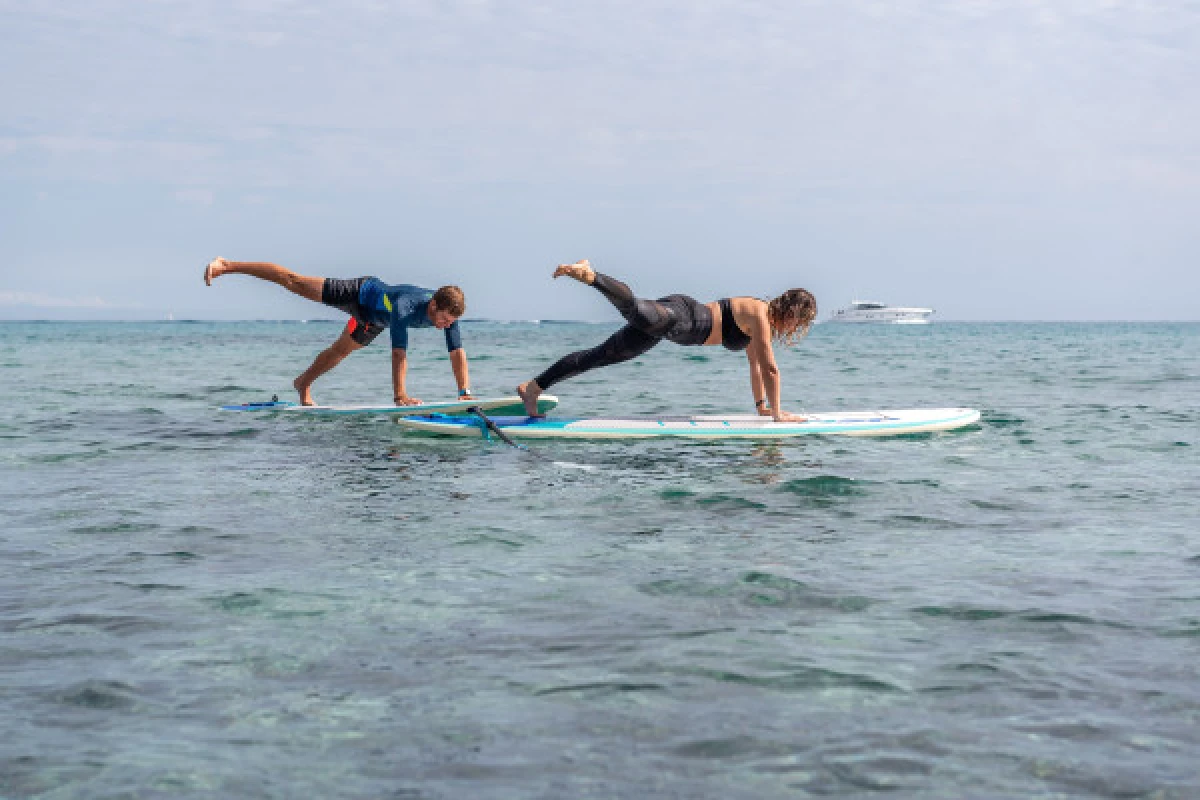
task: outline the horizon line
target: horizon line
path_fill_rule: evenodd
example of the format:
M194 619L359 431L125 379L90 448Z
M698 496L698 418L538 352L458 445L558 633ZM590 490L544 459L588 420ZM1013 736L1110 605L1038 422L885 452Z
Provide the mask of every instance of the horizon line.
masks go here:
M184 317L175 319L155 318L89 318L9 317L0 316L0 323L103 323L120 324L239 323L344 324L343 320L331 318L216 318ZM823 326L829 324L839 327L905 327L922 328L935 327L940 324L975 323L1199 323L1200 318L1186 319L1160 318L1092 318L1064 319L1043 318L1029 319L1001 318L947 318L921 325L897 325L886 323L866 323L854 324L836 323L830 320L819 320L814 324ZM464 323L492 323L541 325L574 324L600 325L613 324L618 320L597 320L552 318L538 319L513 319L476 317L459 319Z

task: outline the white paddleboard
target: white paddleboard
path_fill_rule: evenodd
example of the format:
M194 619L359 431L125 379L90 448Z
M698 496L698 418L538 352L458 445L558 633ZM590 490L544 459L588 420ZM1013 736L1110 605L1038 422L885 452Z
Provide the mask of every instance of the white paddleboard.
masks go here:
M776 422L768 417L753 415L666 417L614 417L589 419L488 416L504 434L513 438L562 438L607 439L669 437L716 439L738 438L751 439L767 439L814 435L885 436L952 430L977 423L981 413L973 408L930 409L812 413L802 422ZM396 421L410 431L437 435L482 436L486 430L481 419L474 417L426 415L405 417Z
M477 408L491 415L524 414L524 405L518 396L495 397L424 403L409 406L385 405L322 405L306 406L290 401L273 401L221 406L221 410L243 412L260 411L336 415L389 415L398 416L439 414L446 415L469 414L468 409ZM547 413L558 405L557 397L543 394L538 401L539 413Z

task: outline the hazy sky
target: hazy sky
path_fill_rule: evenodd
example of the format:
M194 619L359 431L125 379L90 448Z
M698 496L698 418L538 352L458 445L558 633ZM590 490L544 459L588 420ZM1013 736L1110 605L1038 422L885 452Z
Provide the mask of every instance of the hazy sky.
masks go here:
M706 300L727 294L769 295L795 285L815 291L824 315L855 298L932 306L946 319L1200 319L1200 4L1189 0L922 0L856 1L650 0L590 2L214 0L170 2L0 0L0 317L310 317L323 310L241 277L203 288L200 268L211 256L276 261L310 274L464 286L471 317L616 319L595 293L547 277L556 262L586 257L649 296L682 291Z

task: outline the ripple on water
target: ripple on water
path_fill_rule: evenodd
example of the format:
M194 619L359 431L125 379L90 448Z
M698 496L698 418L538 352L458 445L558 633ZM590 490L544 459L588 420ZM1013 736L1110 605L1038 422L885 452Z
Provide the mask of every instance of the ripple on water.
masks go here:
M1039 757L1028 760L1025 767L1031 775L1051 785L1057 785L1073 793L1084 792L1087 796L1117 798L1146 798L1153 797L1174 798L1194 797L1191 793L1185 794L1168 793L1179 776L1164 777L1156 774L1154 770L1111 763L1095 764L1071 762L1052 758ZM1187 790L1186 786L1179 785L1174 788Z
M616 682L592 682L581 684L573 684L541 688L533 691L534 696L544 696L560 694L575 695L582 698L594 698L609 695L636 692L652 692L663 691L667 687L657 683Z
M132 686L118 681L102 680L89 680L59 691L55 694L55 698L62 703L83 708L105 711L129 711L135 709L138 704L138 694Z
M717 511L762 510L767 508L766 504L736 494L717 492L703 494L685 489L671 488L659 491L658 496L669 503L675 504L689 501L697 507L704 509Z
M900 515L890 515L884 518L885 522L892 523L898 527L905 528L935 530L953 530L963 528L963 524L947 519L920 515L902 514Z
M683 758L726 760L752 756L757 757L786 755L795 751L795 746L787 742L771 741L744 735L727 737L700 739L686 742L672 748L673 753Z
M179 550L160 553L148 553L140 551L132 551L127 554L130 559L134 561L139 561L148 558L166 558L181 562L188 562L203 558L199 554L188 551Z
M807 478L790 480L780 484L779 491L797 498L802 506L817 508L830 507L846 499L865 496L873 482L832 475L820 475Z
M1117 630L1131 630L1134 626L1112 620L1106 620L1078 614L1045 611L1034 609L1015 610L957 605L955 606L923 606L912 609L913 613L928 616L966 622L987 622L995 620L1011 620L1023 623L1032 623L1035 627L1058 631L1069 631L1071 626L1099 627Z
M135 533L145 533L158 530L162 527L155 523L148 523L123 521L109 524L97 524L71 527L68 532L79 534L112 534Z
M819 609L847 612L859 612L871 607L871 599L858 595L839 595L820 592L799 581L764 571L748 571L727 583L715 583L698 580L666 579L644 583L638 586L639 591L650 596L702 598L730 598L748 606L788 608Z
M52 630L57 633L65 633L98 630L120 635L132 635L168 627L162 621L143 616L84 613L69 613L46 620L40 620L19 626L23 630Z
M667 668L666 672L682 676L703 678L719 682L787 692L838 689L855 689L876 692L906 692L903 687L866 674L850 672L806 665L792 665L785 668L754 673L694 666Z
M874 791L892 791L906 789L919 789L926 785L926 779L934 772L934 765L928 761L899 755L873 754L824 755L820 761L840 782L856 788Z
M238 591L209 597L206 602L213 608L223 612L240 615L262 616L272 619L287 619L323 616L335 610L334 595L300 592L271 588L265 588L254 591Z
M146 583L134 583L119 581L114 581L114 585L122 586L144 592L167 591L178 591L187 589L188 587L180 585L150 582Z

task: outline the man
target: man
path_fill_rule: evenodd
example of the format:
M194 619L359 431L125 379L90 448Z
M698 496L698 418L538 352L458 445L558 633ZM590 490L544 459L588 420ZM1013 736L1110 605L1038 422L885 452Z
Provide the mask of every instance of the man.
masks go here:
M398 405L415 405L422 401L407 394L406 387L408 328L434 327L444 330L452 368L462 399L470 399L467 357L462 347L458 319L465 312L465 300L462 290L456 286L443 286L435 291L409 285L389 285L372 276L348 280L303 276L276 264L265 262L237 262L217 257L205 267L204 278L206 285L225 274L244 274L275 283L307 299L337 308L350 315L350 322L333 345L319 354L310 367L292 382L303 405L314 405L310 389L315 380L333 368L352 352L368 344L386 328L391 329L394 402Z

